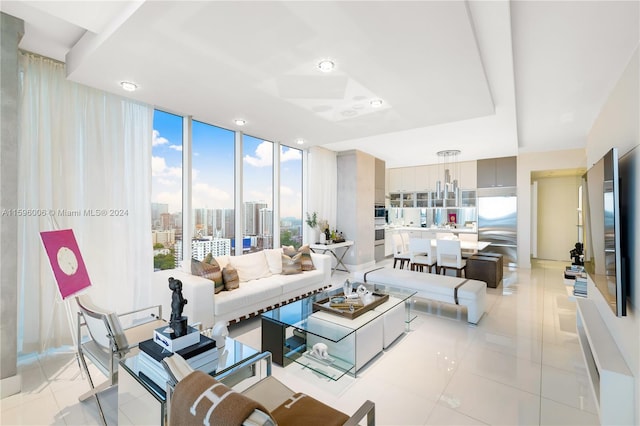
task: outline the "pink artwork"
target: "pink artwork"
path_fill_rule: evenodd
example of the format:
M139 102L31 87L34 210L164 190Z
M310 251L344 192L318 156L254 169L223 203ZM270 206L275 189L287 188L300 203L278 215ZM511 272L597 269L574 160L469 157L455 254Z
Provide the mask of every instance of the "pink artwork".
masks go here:
M89 287L91 283L72 229L64 229L66 230L46 231L40 232L42 242L46 252L62 298L64 299L77 293L83 289Z

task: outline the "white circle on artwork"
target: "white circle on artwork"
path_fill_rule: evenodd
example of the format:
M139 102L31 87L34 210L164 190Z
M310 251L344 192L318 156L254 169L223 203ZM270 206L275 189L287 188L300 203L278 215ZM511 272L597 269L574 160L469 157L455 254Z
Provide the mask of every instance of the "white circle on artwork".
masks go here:
M57 258L58 264L61 270L67 275L71 275L75 274L78 268L78 262L75 253L70 249L66 247L61 247L57 253Z

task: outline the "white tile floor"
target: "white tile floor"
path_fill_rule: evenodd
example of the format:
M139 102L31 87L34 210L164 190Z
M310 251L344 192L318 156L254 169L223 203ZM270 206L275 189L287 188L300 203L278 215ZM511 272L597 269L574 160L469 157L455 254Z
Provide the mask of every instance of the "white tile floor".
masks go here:
M353 413L366 398L376 402L376 419L378 425L534 425L597 425L598 421L575 331L575 302L568 298L562 276L565 262L539 262L530 270L505 270L505 283L497 289L488 289L488 310L478 326L467 325L465 312L458 316L455 308L444 305L439 308L420 301L415 305L419 313L411 330L360 371L357 378L345 377L335 383L293 364L285 368L274 366L274 375L290 387L313 396L347 413ZM100 424L94 400L78 403L77 396L89 388L82 378L73 354L57 351L50 354L21 358L19 364L23 380L23 393L0 400L0 425L73 425ZM232 336L256 348L260 347L259 319L231 328ZM103 399L109 425L117 424L117 393L109 390ZM349 275L338 272L333 277L334 283L341 283Z

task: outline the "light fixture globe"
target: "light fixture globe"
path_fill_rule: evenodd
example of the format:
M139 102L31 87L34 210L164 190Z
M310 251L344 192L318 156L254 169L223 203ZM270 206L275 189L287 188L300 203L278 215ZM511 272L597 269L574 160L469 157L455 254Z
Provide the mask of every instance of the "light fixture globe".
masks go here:
M317 66L320 71L325 72L330 72L334 70L335 68L335 64L332 60L324 59L319 62Z

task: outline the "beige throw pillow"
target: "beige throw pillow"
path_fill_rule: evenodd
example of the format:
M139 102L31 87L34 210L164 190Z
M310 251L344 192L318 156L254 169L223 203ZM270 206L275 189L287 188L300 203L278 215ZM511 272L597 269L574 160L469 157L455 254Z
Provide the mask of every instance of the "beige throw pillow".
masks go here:
M225 290L231 290L239 288L240 284L240 279L239 281L237 270L229 265L222 269L222 273L224 282L224 286Z
M285 255L287 254L282 254L282 275L286 275L297 274L302 273L301 254L297 254L292 257Z
M265 249L264 252L271 274L282 274L282 257L283 251L280 247L275 249Z

